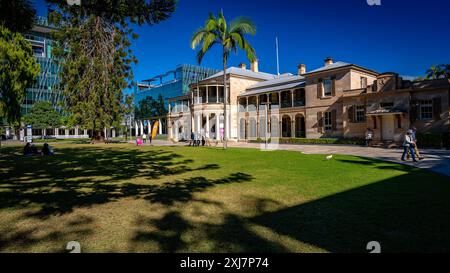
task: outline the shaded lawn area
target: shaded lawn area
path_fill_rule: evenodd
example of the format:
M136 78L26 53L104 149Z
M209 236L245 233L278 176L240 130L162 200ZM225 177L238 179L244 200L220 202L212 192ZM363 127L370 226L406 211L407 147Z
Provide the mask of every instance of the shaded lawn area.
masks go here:
M383 252L413 252L450 251L450 178L406 166L357 157L336 155L333 160L327 161L323 155L305 155L297 152L281 151L267 152L251 149L228 149L181 147L137 147L125 144L110 145L55 144L57 156L24 158L20 154L22 147L3 147L0 161L0 252L64 252L67 241L81 242L82 252L366 252L365 248L368 241L380 241Z

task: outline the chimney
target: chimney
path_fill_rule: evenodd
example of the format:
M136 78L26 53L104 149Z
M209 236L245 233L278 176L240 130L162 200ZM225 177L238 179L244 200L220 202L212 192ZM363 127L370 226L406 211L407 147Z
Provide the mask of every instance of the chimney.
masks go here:
M333 58L331 57L327 57L325 60L325 66L328 66L333 64Z
M258 60L255 60L255 61L251 63L251 71L255 72L259 72L258 64Z
M242 69L246 69L246 64L244 63L240 63L238 67Z
M299 64L298 67L298 75L302 75L306 73L306 65L304 64Z

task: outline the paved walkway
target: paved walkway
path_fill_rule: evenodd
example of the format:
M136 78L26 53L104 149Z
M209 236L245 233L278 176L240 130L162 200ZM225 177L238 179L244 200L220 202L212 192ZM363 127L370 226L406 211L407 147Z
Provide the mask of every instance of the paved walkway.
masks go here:
M280 144L278 146L278 150L298 151L307 154L325 154L323 155L340 154L358 156L371 158L413 166L445 175L450 177L450 150L443 150L425 149L421 150L421 154L425 159L417 163L410 161L404 162L400 160L402 149L390 149L343 145L298 145ZM241 142L237 143L230 142L228 147L251 148L261 149L265 146L262 144ZM155 140L152 145L159 146L185 146L185 143L174 143L167 141ZM222 143L217 146L221 147Z

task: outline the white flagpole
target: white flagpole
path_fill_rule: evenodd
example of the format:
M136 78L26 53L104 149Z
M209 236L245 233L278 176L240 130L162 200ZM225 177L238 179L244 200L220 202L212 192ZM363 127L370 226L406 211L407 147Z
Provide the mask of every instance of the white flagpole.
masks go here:
M277 67L277 74L280 75L279 62L279 57L278 42L278 37L276 37L276 51Z

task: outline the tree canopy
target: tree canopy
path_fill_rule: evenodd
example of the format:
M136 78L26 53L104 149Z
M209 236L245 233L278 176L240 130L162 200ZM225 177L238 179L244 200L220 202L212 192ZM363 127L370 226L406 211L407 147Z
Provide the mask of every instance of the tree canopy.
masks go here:
M40 66L36 61L33 56L31 45L26 41L22 35L16 32L12 32L4 27L0 26L0 116L5 116L9 124L20 121L21 108L26 92L26 88L32 84L38 75L40 70Z
M132 67L137 61L130 48L132 40L137 38L130 24L155 24L168 18L175 9L176 0L154 0L150 1L138 0L84 0L81 6L69 6L64 0L47 0L55 8L50 15L50 21L60 27L59 31L54 34L56 43L54 54L61 63L61 86L65 96L67 109L79 125L96 131L119 123L127 111L127 103L131 99L123 95L123 90L132 85L133 78Z
M147 96L145 99L141 100L135 110L135 118L142 119L154 117L161 117L166 116L168 112L166 108L165 107L164 99L163 98L160 94L156 100L151 96Z
M432 66L426 71L426 75L427 79L433 79L450 78L450 64L443 64L439 65Z
M32 107L29 113L24 117L24 121L27 125L31 125L35 128L39 129L54 128L60 126L62 121L62 117L54 108L50 102L43 101L39 102L36 102Z
M23 32L31 29L34 23L36 12L32 6L29 0L0 0L0 10L3 12L0 12L0 24L7 28L13 32Z

